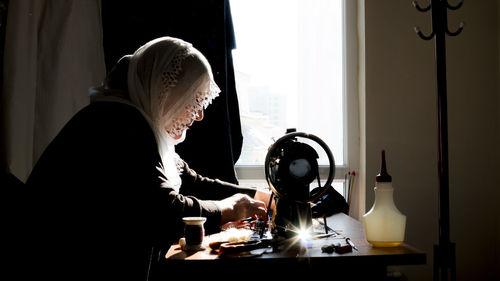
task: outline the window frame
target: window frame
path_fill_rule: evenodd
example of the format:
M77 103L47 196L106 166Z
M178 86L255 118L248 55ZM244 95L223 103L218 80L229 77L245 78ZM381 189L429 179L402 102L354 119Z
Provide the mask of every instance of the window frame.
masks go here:
M342 19L343 25L342 29L343 41L343 89L344 137L343 141L344 149L344 164L335 166L335 181L344 181L344 175L350 171L359 171L359 165L360 145L359 122L358 72L357 68L358 62L357 31L357 5L356 1L350 1L342 0ZM236 165L235 170L238 179L242 185L254 185L265 181L264 165ZM329 167L325 165L319 165L320 178L325 179L328 177Z

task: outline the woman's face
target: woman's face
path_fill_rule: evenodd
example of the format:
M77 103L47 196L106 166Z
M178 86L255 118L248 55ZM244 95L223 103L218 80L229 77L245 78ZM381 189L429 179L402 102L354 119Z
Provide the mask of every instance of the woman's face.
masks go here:
M178 140L182 139L185 134L185 131L196 121L201 121L204 117L204 109L206 106L207 100L210 96L211 86L211 81L209 75L203 75L199 78L202 82L201 87L197 88L196 87L196 91L191 98L190 102L187 102L182 113L172 120L172 122L169 122L170 129L166 128L168 133L173 139ZM188 87L187 90L179 89L184 92L184 94L190 93L192 89ZM195 79L194 88L199 83Z
M175 130L168 130L167 128L167 131L169 131L171 136L176 140L182 138L184 131L194 123L194 121L200 121L203 119L204 115L204 110L202 109L201 108L198 112L197 116L194 118L190 117L190 115L188 111L185 112L186 116L185 114L184 118L176 118L176 121L177 121L181 122L187 118L189 118L189 120L187 123L187 127L182 130L178 133L175 132ZM177 122L173 122L176 123L178 123Z

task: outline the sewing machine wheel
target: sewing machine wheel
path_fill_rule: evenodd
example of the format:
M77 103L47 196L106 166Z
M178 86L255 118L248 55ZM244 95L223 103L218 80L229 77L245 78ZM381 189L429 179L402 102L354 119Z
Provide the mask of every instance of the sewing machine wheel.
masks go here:
M300 203L305 203L313 201L321 197L326 193L334 178L335 172L335 164L333 156L329 148L324 141L314 135L301 132L292 132L285 135L276 141L269 149L265 159L265 169L266 181L276 197ZM311 195L308 189L298 188L297 187L309 186L310 183L317 179L319 181L319 174L317 160L318 154L312 147L307 144L297 140L298 137L309 139L320 145L328 157L329 163L329 173L327 181L324 185L319 187L320 192Z

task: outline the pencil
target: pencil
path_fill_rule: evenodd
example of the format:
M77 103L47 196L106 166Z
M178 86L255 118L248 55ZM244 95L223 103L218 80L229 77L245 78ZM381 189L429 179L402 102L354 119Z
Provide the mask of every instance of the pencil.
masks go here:
M346 200L346 202L348 202L347 187L346 188L347 177L347 173L345 173L344 178L343 189L343 193L344 197Z
M355 176L356 174L354 170L351 174L351 176L349 182L349 200L348 207L350 211L350 209L352 196L352 192L354 188L354 184Z
M347 186L348 198L348 208L350 208L351 200L351 173L349 170L348 175L348 182Z
M326 234L328 234L328 229L327 224L326 215L324 215L323 218L325 233Z

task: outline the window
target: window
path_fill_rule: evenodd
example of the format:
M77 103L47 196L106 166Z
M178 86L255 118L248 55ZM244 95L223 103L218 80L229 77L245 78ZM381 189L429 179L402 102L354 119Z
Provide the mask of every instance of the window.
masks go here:
M336 189L342 193L342 182L345 172L352 168L357 153L350 153L347 148L351 135L350 131L358 128L350 125L347 112L353 110L357 111L357 105L352 105L347 97L346 80L346 58L345 5L343 0L230 0L236 39L236 47L233 51L233 57L243 133L244 139L242 153L236 165L237 174L242 184L252 184L265 180L263 163L269 146L277 139L284 135L287 128L295 128L300 132L314 134L327 143L334 156L336 167ZM320 147L316 146L318 152L321 152L319 161L321 178L326 180L328 160Z

